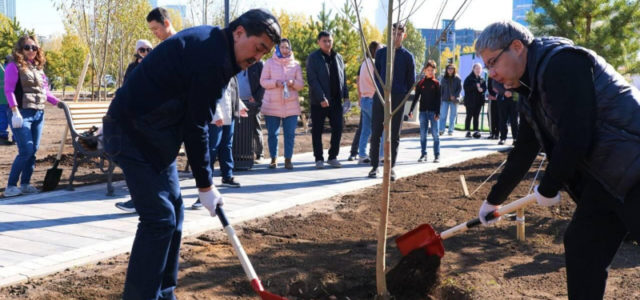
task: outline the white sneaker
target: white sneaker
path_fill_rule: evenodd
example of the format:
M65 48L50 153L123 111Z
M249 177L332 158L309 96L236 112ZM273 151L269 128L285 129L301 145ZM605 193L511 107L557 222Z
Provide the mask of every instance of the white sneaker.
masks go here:
M7 187L5 190L4 195L5 197L9 197L18 196L22 194L22 191L16 186L7 186Z
M39 193L39 190L33 186L29 184L25 184L27 185L21 185L21 187L20 188L23 194L32 194Z
M341 168L342 166L340 162L336 159L330 159L332 160L328 160L327 163L330 166L334 168Z

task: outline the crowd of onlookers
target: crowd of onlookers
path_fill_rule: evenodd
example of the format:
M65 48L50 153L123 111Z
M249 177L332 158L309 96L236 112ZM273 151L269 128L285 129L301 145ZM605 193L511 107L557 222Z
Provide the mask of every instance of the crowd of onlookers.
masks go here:
M351 110L345 64L341 55L333 50L333 38L331 32L321 31L316 37L318 49L308 56L306 64L306 79L294 54L295 45L284 37L276 46L272 56L264 62L260 61L233 77L218 102L212 122L209 126L209 146L212 163L218 160L223 186L236 187L242 186L234 178L233 142L235 121L240 117L247 117L252 121L251 136L246 138L254 145L252 151L257 161L264 159L262 128L261 121L266 125L270 169L278 168L278 138L282 127L284 140L284 169L294 169L292 160L298 119L302 112L299 93L306 84L309 88L309 107L313 152L317 169L326 167L341 168L338 158L346 111ZM403 24L393 24L394 67L391 94L392 109L398 108L407 94L415 92L408 116L404 116L404 109L400 109L391 119L391 179L397 178L394 170L403 118L412 117L416 106L420 103L417 115L420 125L421 152L417 161L427 162L427 135L431 134L433 141L433 162L440 162L440 136L446 132L452 135L456 122L458 104L463 103L466 110L464 125L467 137L481 138L478 126L481 111L487 95L490 103L490 139L499 139L499 144L504 144L507 134L507 123L511 124L514 140L517 133L516 95L500 89L495 83L485 81L480 64L475 64L471 73L462 82L454 64L448 64L439 80L436 76L439 67L431 59L426 63L420 75L416 77L414 55L401 45L406 36ZM18 155L13 164L4 196L8 197L39 192L30 183L44 119L44 103L58 104L59 100L51 94L43 69L45 62L44 53L33 36L23 36L16 44L11 55L7 57L0 74L4 84L4 92L0 96L0 144L5 145L18 144ZM380 97L386 70L387 47L376 41L371 41L360 66L357 81L360 120L348 160L372 166L368 177L377 177L382 154L384 108ZM158 39L163 41L176 34L166 10L162 8L154 8L147 16L148 27ZM148 40L137 40L132 60L123 76L123 85L127 83L129 76L154 48ZM330 146L325 160L322 135L327 118L331 129ZM132 200L115 205L126 211L135 211ZM7 127L13 131L13 141L9 139ZM196 201L194 208L202 207Z

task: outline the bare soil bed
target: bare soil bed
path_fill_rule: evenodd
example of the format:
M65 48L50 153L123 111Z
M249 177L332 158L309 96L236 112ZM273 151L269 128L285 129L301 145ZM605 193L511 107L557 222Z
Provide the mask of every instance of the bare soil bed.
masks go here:
M62 136L66 123L63 111L47 104L45 111L45 121L39 149L36 154L36 166L32 177L31 184L40 188L44 179L47 169L51 168L59 149ZM78 186L106 182L106 177L95 165L84 163L78 167L74 181L74 186ZM17 146L0 146L0 193L5 191L12 163L18 152ZM73 164L73 149L68 135L59 167L63 170L61 181L58 189L66 188ZM296 133L294 153L312 152L312 148L310 128L307 133L300 125ZM357 129L359 120L356 116L346 120L341 141L341 146L350 146L354 135ZM405 123L403 131L403 137L419 134L419 127L413 124ZM330 139L330 131L327 120L323 137L323 143L326 157ZM269 158L266 127L263 122L264 150L264 155ZM177 160L179 170L184 170L187 159L183 153ZM125 179L120 169L116 168L114 172L114 181ZM282 156L284 151L282 132L279 141L279 155ZM340 153L339 159L346 159L350 153ZM279 163L283 163L282 158Z
M294 299L372 299L375 292L375 265L377 221L379 214L380 185L285 211L269 217L236 225L240 238L265 286L269 291ZM501 221L498 226L478 228L444 241L446 253L442 261L440 280L433 293L415 299L566 299L566 289L562 237L575 206L564 192L561 205L551 208L534 206L527 209L527 241L516 242L515 222ZM391 268L401 259L393 241L395 237L423 223L430 223L438 232L475 217L483 196L487 194L493 179L475 194L475 200L461 197L459 175L464 174L472 191L507 157L503 152L493 155L396 181L392 186L387 264ZM176 294L179 299L256 299L229 244L220 229L202 235L183 239L179 284ZM100 262L66 270L55 274L0 289L0 299L118 299L121 295L129 254L123 254ZM611 268L606 295L606 299L640 299L640 248L636 243L624 242ZM535 172L533 167L526 178L513 193L511 200L526 195Z

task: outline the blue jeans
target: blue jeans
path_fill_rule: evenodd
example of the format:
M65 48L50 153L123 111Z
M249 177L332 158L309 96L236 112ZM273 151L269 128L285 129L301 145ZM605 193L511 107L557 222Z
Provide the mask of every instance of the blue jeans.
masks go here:
M438 123L435 119L436 113L432 111L419 112L420 132L421 155L427 155L426 147L427 149L427 136L428 132L429 124L430 123L431 134L434 140L434 146L433 144L434 151L434 155L437 157L440 153L440 145L439 136Z
M234 164L232 151L235 119L233 120L230 125L224 125L220 128L214 124L209 124L209 147L211 162L212 166L214 163L218 157L222 179L228 179L233 177L233 170Z
M453 102L444 100L446 101L441 101L441 108L439 124L440 132L444 132L446 127L445 128L448 112L449 114L449 127L448 132L453 133L455 127L455 123L457 115L457 104Z
M122 299L175 299L174 292L176 286L179 266L179 255L184 209L180 188L176 162L171 163L165 170L157 171L151 164L131 142L116 122L105 120L103 127L103 136L105 140L105 151L111 155L123 171L130 194L139 217L139 222L132 248L123 292Z
M264 115L268 133L268 142L270 157L273 158L277 158L278 154L278 138L281 122L284 132L284 157L288 159L292 158L294 146L295 132L297 125L297 115L282 118L273 116L268 116Z
M373 99L369 97L363 97L360 104L361 112L361 116L362 124L360 137L359 142L359 148L358 153L360 157L367 157L367 146L371 133L371 127L372 111Z
M0 138L8 139L8 133L9 119L8 114L10 111L8 104L0 104Z
M21 185L29 184L35 167L36 153L39 147L42 130L44 123L44 111L33 109L20 109L20 113L23 118L23 124L21 128L15 128L11 127L13 135L18 147L18 154L13 162L9 176L8 186L17 186L19 177ZM13 114L9 112L7 117L11 118Z

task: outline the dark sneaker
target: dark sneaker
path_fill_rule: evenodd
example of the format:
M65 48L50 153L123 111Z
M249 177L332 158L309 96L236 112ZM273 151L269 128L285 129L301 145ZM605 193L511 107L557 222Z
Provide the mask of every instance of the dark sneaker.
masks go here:
M465 136L467 138L471 138L472 136L471 137L471 133L472 132L468 131Z
M473 135L473 137L477 139L480 138L481 138L481 134L480 133L476 131Z
M131 213L135 213L136 211L134 204L132 200L130 200L126 202L119 202L115 204L116 207L126 212Z
M349 161L353 161L356 160L356 155L350 155L347 160Z
M319 160L315 162L315 168L318 169L324 169L324 161L320 160Z
M232 177L227 179L223 178L222 180L222 184L221 185L226 187L239 188L241 187L241 184L235 181L234 178L235 177Z
M436 155L433 162L435 163L439 163L439 155Z
M504 139L500 139L498 143L498 145L504 145L505 144L505 140Z
M192 204L191 209L195 210L199 210L203 208L202 202L201 204L199 197L196 201Z
M363 157L360 157L358 161L358 164L369 164L370 162L370 161L369 157L365 157L367 156Z
M392 167L390 174L391 172L390 177L391 181L395 181L396 179L396 174L394 169Z
M0 137L0 146L8 146L13 145L16 143L12 141L11 140L10 142L8 138Z
M444 131L440 131L439 134L439 136L443 136L444 135Z
M327 164L333 168L341 168L342 166L340 162L336 159L329 159L327 162Z
M423 163L421 162L425 162L427 161L427 157L426 155L422 155L418 160L418 162Z
M372 168L372 170L368 173L368 177L371 178L377 178L378 174L378 169L376 168Z

